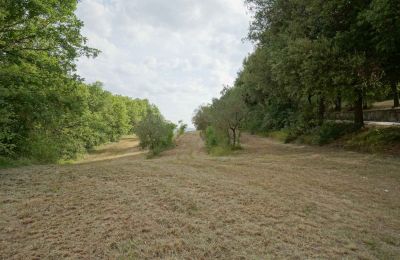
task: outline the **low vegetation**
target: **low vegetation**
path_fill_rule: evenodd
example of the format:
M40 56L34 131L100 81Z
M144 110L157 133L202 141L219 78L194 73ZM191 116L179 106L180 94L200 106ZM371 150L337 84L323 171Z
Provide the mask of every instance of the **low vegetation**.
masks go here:
M183 122L182 120L178 122L178 125L177 132L176 132L178 137L183 135L186 132L188 125L184 123Z
M351 123L342 123L328 122L319 127L313 128L312 130L305 132L292 132L285 129L278 131L267 132L266 136L284 143L296 143L312 145L331 145L349 150L361 152L385 154L400 156L400 131L398 127L376 127L370 126L366 128L360 129L356 127Z
M346 140L345 147L355 150L363 152L382 153L387 153L396 155L400 155L400 131L398 127L389 127L387 128L370 128L366 129Z
M291 129L291 131L288 131L288 134L284 142L289 142L296 141L309 144L316 145L323 145L328 144L344 136L358 131L360 129L352 123L342 123L330 122L326 122L319 126L315 127L311 129Z

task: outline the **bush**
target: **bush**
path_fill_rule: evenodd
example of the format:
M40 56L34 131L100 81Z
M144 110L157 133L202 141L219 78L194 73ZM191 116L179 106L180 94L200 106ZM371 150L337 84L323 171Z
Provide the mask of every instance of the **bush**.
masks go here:
M397 127L391 127L387 128L371 128L361 132L355 135L350 139L346 142L345 147L356 150L368 152L380 152L386 150L390 150L396 147L400 147L400 129Z
M329 122L325 122L321 127L317 128L317 133L315 143L321 145L327 144L345 135L355 132L358 128L352 123L343 123Z
M151 151L151 155L157 155L166 149L172 147L173 144L174 132L176 125L165 120L159 113L149 112L143 120L136 126L135 132L138 137L140 141L140 145L143 149L147 148Z
M29 165L33 163L32 161L26 158L10 159L12 158L0 156L0 169L6 168L10 168L24 166Z
M25 139L26 143L21 153L25 157L30 159L34 162L39 163L55 163L60 162L66 160L76 159L80 155L86 152L86 150L84 146L84 142L77 136L71 135L71 133L62 131L57 134L53 133L40 129L35 129L31 134L28 139Z
M61 157L62 150L60 140L56 140L51 136L43 132L39 131L34 131L31 135L27 140L26 145L23 150L23 153L26 157L31 158L35 161L39 163L54 163L58 161Z
M307 129L300 127L292 127L288 129L287 130L287 135L285 140L284 141L285 143L289 143L294 141L298 139L302 136L307 132Z
M317 145L324 145L332 142L346 135L357 131L357 127L352 123L342 123L330 122L326 122L322 125L311 128L307 128L306 126L300 127L300 126L289 129L285 142L289 142L298 141L299 143L303 143Z
M206 129L205 134L205 141L206 147L209 151L212 147L214 147L218 145L218 140L217 136L216 131L212 126L208 126Z
M286 142L287 139L289 134L288 130L284 129L278 131L274 131L267 133L267 136L271 138L282 142Z
M223 156L231 154L233 150L240 149L240 146L238 146L234 147L229 144L229 139L213 127L212 126L208 126L204 132L204 136L206 148L208 153L215 156Z
M207 148L210 149L210 148L218 146L225 147L231 146L229 142L229 138L214 127L212 126L208 126L205 132L205 143Z
M179 121L178 131L177 132L177 136L180 136L184 134L187 128L187 124L185 124L181 121Z

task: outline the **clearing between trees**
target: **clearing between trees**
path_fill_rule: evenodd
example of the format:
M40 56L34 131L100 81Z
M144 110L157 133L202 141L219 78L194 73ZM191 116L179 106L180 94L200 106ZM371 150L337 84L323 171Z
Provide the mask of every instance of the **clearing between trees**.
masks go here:
M244 135L242 141L244 149L229 157L212 157L206 154L203 143L197 131L180 136L177 148L163 153L161 157L148 160L145 153L138 148L138 141L134 138L126 138L118 143L105 146L89 156L84 160L73 165L32 166L20 168L0 170L0 254L3 259L83 258L88 259L102 258L139 259L159 258L168 259L210 259L323 258L327 259L338 258L395 259L400 257L400 159L362 154L329 148L281 144L266 138Z

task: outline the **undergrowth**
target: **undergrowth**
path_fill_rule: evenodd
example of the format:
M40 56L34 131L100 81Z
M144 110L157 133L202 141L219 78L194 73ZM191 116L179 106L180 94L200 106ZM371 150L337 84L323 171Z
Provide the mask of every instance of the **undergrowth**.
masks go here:
M25 166L33 164L32 160L23 158L17 159L12 159L0 156L0 169L9 168L11 168Z
M367 129L356 134L352 136L346 141L345 146L347 148L358 151L375 153L378 152L388 152L400 155L400 128L396 127L389 127L387 128L373 128Z
M208 153L213 156L225 156L230 155L235 151L240 150L242 149L240 145L233 146L229 144L229 139L224 135L217 131L213 127L209 126L202 134L203 140L204 138L206 148Z
M400 155L400 128L396 127L390 127L382 128L372 127L360 129L356 127L351 123L326 122L321 126L315 127L311 129L304 129L298 128L288 129L284 129L277 131L268 132L266 135L271 138L286 143L292 143L290 142L313 145L320 145L335 144L350 150L373 153L388 153L396 155Z

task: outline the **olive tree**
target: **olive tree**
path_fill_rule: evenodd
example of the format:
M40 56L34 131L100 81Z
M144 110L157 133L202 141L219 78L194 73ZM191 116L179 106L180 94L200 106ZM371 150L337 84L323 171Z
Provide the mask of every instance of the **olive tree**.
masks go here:
M148 148L154 156L165 150L173 145L174 132L176 125L170 122L166 121L162 115L153 111L149 111L145 117L136 127L135 132L138 137L140 141L140 145L142 149Z

